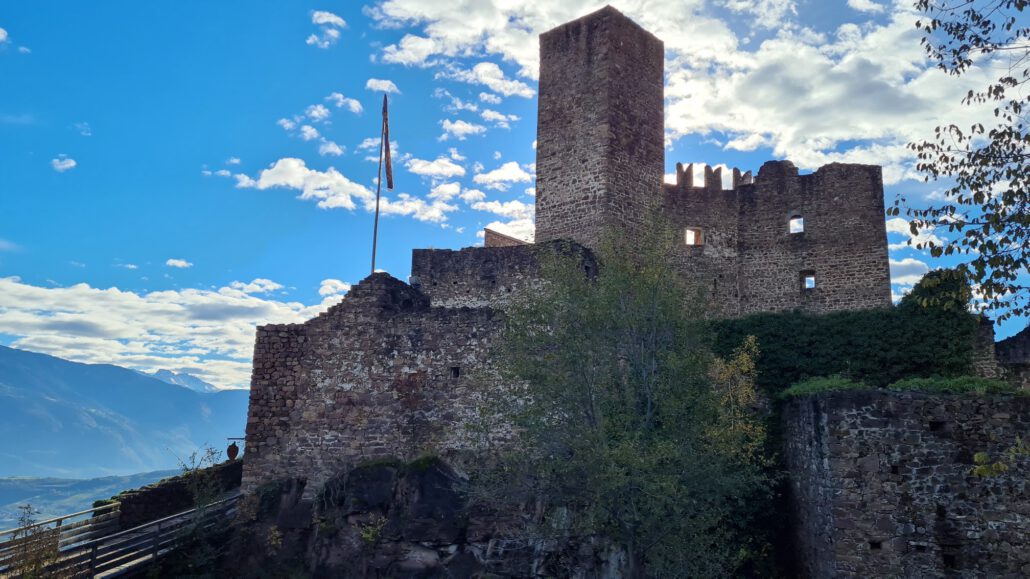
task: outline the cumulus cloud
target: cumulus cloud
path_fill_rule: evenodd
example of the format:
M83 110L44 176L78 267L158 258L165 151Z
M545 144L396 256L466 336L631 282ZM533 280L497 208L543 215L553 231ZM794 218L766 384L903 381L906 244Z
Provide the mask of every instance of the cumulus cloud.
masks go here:
M304 125L300 127L300 136L304 141L308 141L320 138L320 134L317 129L309 125Z
M345 108L355 114L363 112L363 108L360 102L355 99L346 97L341 93L337 92L333 92L324 99L339 108Z
M226 164L229 165L238 165L241 163L241 159L237 157L231 157L226 160Z
M54 170L60 173L67 171L76 167L78 162L64 154L60 154L58 157L51 160L51 165Z
M926 263L913 258L905 258L900 260L889 259L889 264L892 284L911 286L918 282L930 269Z
M73 125L74 129L82 136L88 137L92 135L92 131L90 125L86 122L78 122Z
M848 6L857 11L862 12L880 13L885 11L885 7L871 0L848 0Z
M480 92L479 95L479 99L483 102L490 104L500 104L502 101L501 97L492 93Z
M473 181L490 189L501 190L507 190L514 183L532 181L532 175L526 171L515 161L510 161L491 171L477 174L473 177Z
M446 119L440 122L444 132L438 139L444 142L453 136L459 140L464 140L468 135L481 134L486 131L486 127L482 125L472 123L462 120L454 120Z
M170 258L166 260L165 265L169 267L178 268L183 269L192 267L194 264L184 259L174 258Z
M886 229L888 234L897 234L905 237L904 241L889 244L889 249L894 250L902 249L907 247L916 248L917 245L929 242L937 244L943 244L942 239L938 237L928 230L920 230L914 235L908 221L899 217L886 220Z
M517 200L513 200L504 202L492 200L475 202L470 204L471 208L481 211L492 213L499 216L508 218L519 221L526 220L533 220L535 213L535 209L533 204L527 204Z
M341 156L344 152L343 148L333 141L325 139L322 139L319 149L319 154L323 156L331 155L332 156Z
M324 122L330 117L331 113L329 109L320 103L318 104L310 105L305 112L309 119L315 122Z
M415 158L410 159L406 162L406 166L410 172L418 175L436 178L447 178L464 176L466 172L464 168L446 157L441 156L432 161Z
M349 283L336 279L326 279L321 282L318 294L324 297L335 296L348 292L353 287Z
M396 93L400 93L400 91L395 83L391 80L371 78L367 80L365 88L375 92Z
M322 49L327 49L338 41L340 37L340 30L347 26L345 21L340 17L333 13L325 11L313 11L311 20L313 24L319 26L319 33L310 35L306 40L306 44L316 46Z
M507 129L510 128L509 122L517 121L521 118L513 114L506 114L490 109L484 109L481 113L481 117L486 121L494 123L495 126Z
M299 199L315 201L319 208L328 209L339 208L354 210L359 204L367 211L374 211L376 202L375 194L368 188L349 179L333 167L321 172L307 167L304 160L296 158L282 158L273 163L270 167L261 171L256 179L244 174L236 174L237 188L254 188L262 190L272 188L286 188L300 191ZM380 214L385 215L409 216L420 221L443 224L447 219L447 213L455 211L457 207L437 199L428 201L405 193L398 193L395 198L383 196L380 201Z
M519 96L525 98L532 98L536 92L528 85L522 81L506 78L504 73L500 66L492 62L481 62L469 69L456 68L438 73L436 77L451 79L473 84L477 84L486 86L496 93L506 96Z
M530 219L518 219L505 222L499 221L495 221L487 224L484 229L489 229L508 236L528 242L533 242L535 234L535 227L534 222ZM481 231L477 232L477 237L483 237L485 232Z
M185 289L136 293L115 288L101 289L82 283L62 288L41 287L22 282L17 278L0 278L0 295L4 295L4 307L0 309L0 332L15 337L13 347L46 353L79 362L115 364L143 371L175 365L199 368L198 376L221 387L247 387L249 381L256 324L302 322L315 316L339 298L331 296L319 303L308 305L271 299L262 296L278 284L266 279L232 283L214 290Z
M3 44L9 42L9 35L7 31L3 28L0 28L0 44Z

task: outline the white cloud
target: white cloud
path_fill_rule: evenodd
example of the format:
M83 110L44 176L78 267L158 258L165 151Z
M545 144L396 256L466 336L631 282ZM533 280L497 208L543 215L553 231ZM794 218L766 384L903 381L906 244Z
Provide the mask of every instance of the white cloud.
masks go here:
M183 269L193 267L194 264L184 259L174 258L169 258L165 263L166 266L175 268L179 268Z
M309 125L304 125L300 127L300 136L304 141L308 141L316 139L320 137L319 131L313 127Z
M19 46L17 49L19 53L24 54L30 54L32 50L25 46Z
M900 260L889 259L889 263L891 276L891 283L896 284L910 286L918 282L930 269L926 263L913 258L905 258Z
M447 178L464 176L466 172L463 166L454 163L451 159L441 156L433 161L429 161L417 158L413 158L407 161L406 166L410 172L418 175L436 178Z
M486 197L485 193L479 190L475 189L466 189L460 194L460 198L467 203L471 204L480 201L484 200Z
M237 157L231 157L226 160L226 164L229 165L238 165L241 163L241 159Z
M336 296L347 292L353 287L349 283L336 279L326 279L321 282L318 294L324 297L331 296Z
M247 294L267 294L283 288L284 286L271 280L263 278L255 278L252 282L246 283L237 281L231 282L229 287Z
M312 34L306 39L306 43L322 49L327 49L338 41L340 34L340 29L346 28L346 22L340 17L330 12L324 11L313 11L311 19L312 23L319 26L320 30L320 34Z
M467 122L463 120L454 120L446 119L440 122L444 132L438 139L445 142L452 136L460 140L464 140L468 135L477 134L483 134L486 130L485 126Z
M871 0L847 0L848 6L859 12L881 13L885 11L885 7Z
M480 184L490 189L502 190L507 190L513 182L532 182L532 175L526 171L515 161L511 161L491 171L475 175L473 179L475 183Z
M487 212L518 221L525 220L532 220L535 214L534 205L515 200L503 202L492 200L475 202L470 205L473 209Z
M530 242L534 241L535 231L535 227L534 222L530 219L518 219L505 222L497 221L492 222L486 225L484 229L490 229L499 233L525 241ZM482 230L476 233L478 237L483 237L484 233Z
M5 44L3 43L9 42L9 36L8 32L4 29L0 27L0 44Z
M120 263L118 264L114 264L115 267L119 267L125 269L132 270L136 270L138 269L138 265L130 263Z
M510 128L509 121L516 121L520 119L517 115L500 113L491 109L484 109L481 113L481 117L488 122L493 122L497 126L505 129Z
M54 170L60 173L67 171L77 166L77 162L73 159L64 154L60 154L58 157L51 160L51 165Z
M888 234L898 234L904 236L906 240L896 243L891 243L888 248L892 250L897 250L909 247L915 249L918 244L930 242L937 244L943 244L943 240L927 230L919 230L917 234L913 235L908 221L900 217L896 217L886 220L886 229ZM911 245L907 242L911 240Z
M346 97L342 93L334 92L327 96L325 100L331 102L338 108L345 108L355 114L363 112L363 108L360 102L355 99Z
M285 118L281 118L275 123L284 129L284 130L289 131L296 127L296 122Z
M322 122L326 120L330 117L331 113L329 109L320 103L318 104L310 105L306 110L306 114L313 122Z
M107 289L95 288L84 283L54 288L34 286L14 278L0 278L0 295L4 295L4 307L0 309L0 332L15 337L13 347L41 352L80 362L115 364L144 371L175 365L200 368L199 376L221 387L247 387L249 381L256 324L299 323L311 318L339 299L331 297L313 305L269 299L257 294L279 284L261 279L246 283L236 282L214 290L185 289L136 293L112 287Z
M449 201L460 194L461 189L460 183L452 182L440 184L432 188L428 196L431 199L438 199L442 201Z
M214 171L213 174L219 176L223 177L227 177L231 176L231 172L225 169L219 169L221 170Z
M484 102L490 104L500 104L502 101L501 97L492 93L480 92L479 95L479 99Z
M342 208L352 210L360 203L363 209L370 212L374 210L376 202L374 193L368 188L352 181L334 168L321 171L308 168L303 160L295 158L282 158L272 164L269 168L262 170L257 179L242 174L236 175L238 188L256 188L262 190L272 188L287 188L301 191L299 199L316 201L318 207L323 209ZM439 200L427 201L405 193L398 193L394 199L383 195L380 201L380 212L384 215L409 216L420 221L436 223L446 223L448 213L458 208Z
M329 140L323 139L319 149L319 154L322 156L332 155L330 156L341 156L344 152L343 148L339 146L336 142Z
M536 92L524 82L517 80L505 78L504 71L494 62L479 62L471 69L462 69L456 68L438 73L437 78L446 78L474 84L485 85L493 91L506 96L519 96L525 98L532 98Z
M4 239L0 238L0 252L11 252L16 251L20 249L18 245L14 243Z
M428 66L435 63L426 59L438 51L437 43L433 40L428 38L407 34L401 40L398 45L387 46L383 51L382 61L386 63L400 64L408 66Z
M81 136L92 136L92 131L90 125L86 122L78 122L73 125L76 131L78 131Z
M450 158L456 161L463 161L467 158L461 154L454 146L448 149Z
M400 91L395 83L390 80L371 78L367 80L365 88L372 91L390 93L400 93Z

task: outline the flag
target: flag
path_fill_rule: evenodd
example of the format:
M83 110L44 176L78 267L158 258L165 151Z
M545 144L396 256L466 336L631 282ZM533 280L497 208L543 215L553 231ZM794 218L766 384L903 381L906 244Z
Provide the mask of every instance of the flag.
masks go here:
M385 161L385 166L386 182L388 190L393 190L394 186L392 168L392 161L390 147L387 95L384 94L383 109L383 123L382 140L384 149Z

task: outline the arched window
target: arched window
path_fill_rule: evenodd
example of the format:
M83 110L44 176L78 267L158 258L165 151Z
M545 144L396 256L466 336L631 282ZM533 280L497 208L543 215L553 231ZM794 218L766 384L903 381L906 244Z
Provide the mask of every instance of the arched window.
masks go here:
M685 228L685 244L689 246L702 246L704 243L704 236L702 228L691 227Z
M797 213L793 213L788 220L788 233L793 234L804 233L805 228L804 225L804 220L803 216Z

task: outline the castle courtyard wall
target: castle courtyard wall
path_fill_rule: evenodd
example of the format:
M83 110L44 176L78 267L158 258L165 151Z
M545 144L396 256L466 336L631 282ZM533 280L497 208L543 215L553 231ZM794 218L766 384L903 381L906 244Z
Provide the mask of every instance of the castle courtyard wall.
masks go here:
M1030 480L1026 475L1030 458L1020 458L1008 473L982 479L971 474L974 454L984 451L996 460L1030 430L1030 398L951 396L875 391L858 391L798 397L787 404L784 412L785 456L790 478L797 555L805 577L1030 577Z

